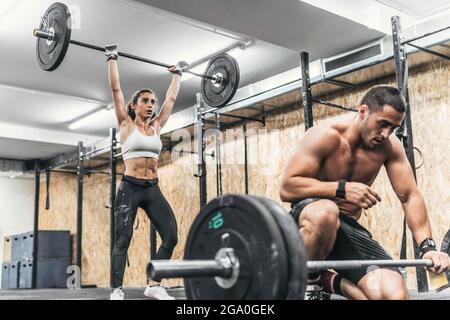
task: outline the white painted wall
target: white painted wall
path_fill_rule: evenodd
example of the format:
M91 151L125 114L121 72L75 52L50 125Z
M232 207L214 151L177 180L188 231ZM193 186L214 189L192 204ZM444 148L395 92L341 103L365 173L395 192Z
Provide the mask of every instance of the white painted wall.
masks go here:
M35 183L34 179L26 179L20 178L12 179L4 177L0 177L0 265L3 261L3 237L9 235L21 233L33 230L34 216L34 187ZM1 278L1 267L0 269L0 280Z

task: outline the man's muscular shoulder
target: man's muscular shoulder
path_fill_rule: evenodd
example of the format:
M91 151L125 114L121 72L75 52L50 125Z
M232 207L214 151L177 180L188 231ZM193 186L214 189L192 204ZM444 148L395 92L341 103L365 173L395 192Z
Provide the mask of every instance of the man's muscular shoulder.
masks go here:
M339 128L329 127L314 126L308 130L302 140L302 144L306 147L324 154L328 154L336 150L339 146L341 142L342 138Z
M391 134L387 140L384 146L384 151L387 157L386 161L391 159L396 158L404 154L405 151L402 143L399 139L395 134Z

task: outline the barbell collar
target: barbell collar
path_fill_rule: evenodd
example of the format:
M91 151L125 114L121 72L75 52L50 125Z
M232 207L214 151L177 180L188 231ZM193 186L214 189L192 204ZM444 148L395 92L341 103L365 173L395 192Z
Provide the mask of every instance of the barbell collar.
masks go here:
M45 39L51 41L53 41L54 37L54 33L50 31L46 31L38 29L34 29L33 34L35 37Z
M434 265L432 260L428 259L416 260L410 260L405 259L401 260L357 260L327 261L307 261L307 267L309 271L314 270L318 270L333 269L337 270L344 269L356 269L373 266L384 267L431 267Z

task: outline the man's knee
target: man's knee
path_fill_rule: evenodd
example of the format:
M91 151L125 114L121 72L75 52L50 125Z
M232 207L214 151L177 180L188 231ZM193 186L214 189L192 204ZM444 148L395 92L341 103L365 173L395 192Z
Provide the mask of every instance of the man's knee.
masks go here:
M386 274L382 277L382 296L384 300L405 300L409 299L408 291L403 277L398 273L394 271L390 270L384 269Z
M386 269L377 269L370 272L362 279L364 279L362 287L365 294L372 300L405 300L409 299L409 296L407 288L403 278L399 273L392 270Z
M335 203L330 200L323 199L312 203L305 208L301 215L301 220L304 219L315 226L322 229L333 230L337 230L339 227L339 209Z

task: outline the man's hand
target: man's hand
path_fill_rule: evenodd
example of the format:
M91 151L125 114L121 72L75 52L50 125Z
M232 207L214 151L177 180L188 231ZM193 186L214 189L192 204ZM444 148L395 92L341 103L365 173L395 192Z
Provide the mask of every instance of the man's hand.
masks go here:
M434 266L427 269L430 271L439 274L448 270L450 265L450 258L448 254L443 252L437 251L428 251L423 255L422 259L431 259L433 262Z
M354 182L347 182L345 186L345 198L348 202L356 205L364 209L368 209L375 205L377 202L381 201L380 196L372 189L368 186L362 183Z

